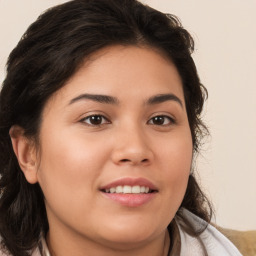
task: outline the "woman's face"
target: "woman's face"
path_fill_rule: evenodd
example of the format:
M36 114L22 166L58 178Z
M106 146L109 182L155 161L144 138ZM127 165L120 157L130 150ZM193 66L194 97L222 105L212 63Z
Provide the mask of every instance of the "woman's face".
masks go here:
M44 108L40 136L40 165L37 172L37 179L44 193L50 228L49 235L64 241L66 237L80 239L85 242L111 246L131 246L157 239L165 233L166 228L173 218L181 203L186 189L192 160L192 140L185 105L181 79L174 65L157 51L148 48L113 46L104 49L93 55L67 83L64 87L51 97Z

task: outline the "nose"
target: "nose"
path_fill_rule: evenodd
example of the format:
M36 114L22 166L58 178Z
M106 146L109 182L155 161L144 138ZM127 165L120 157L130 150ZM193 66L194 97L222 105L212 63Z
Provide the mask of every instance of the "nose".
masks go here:
M133 129L125 129L121 131L117 132L115 137L114 148L112 152L112 160L115 164L120 165L148 165L152 162L153 158L153 152L150 146L150 142L149 140L143 131L143 129L135 128Z

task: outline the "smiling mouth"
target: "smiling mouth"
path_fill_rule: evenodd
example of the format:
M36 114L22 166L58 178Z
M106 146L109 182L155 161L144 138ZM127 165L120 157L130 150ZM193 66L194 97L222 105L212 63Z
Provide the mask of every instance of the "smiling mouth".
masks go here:
M151 189L150 188L146 186L142 186L136 185L135 186L125 185L123 186L119 185L119 186L107 188L108 189L102 189L101 191L105 193L114 194L146 194L159 192L157 190Z
M148 204L149 202L158 198L157 195L159 191L157 187L150 181L144 178L133 178L125 177L127 178L122 178L115 181L100 188L100 190L105 197L123 206L136 208Z

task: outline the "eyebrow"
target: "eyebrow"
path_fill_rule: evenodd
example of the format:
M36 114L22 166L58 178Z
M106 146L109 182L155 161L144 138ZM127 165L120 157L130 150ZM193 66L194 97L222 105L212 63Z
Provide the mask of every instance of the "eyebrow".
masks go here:
M69 103L69 105L81 100L90 100L101 103L106 104L112 104L117 105L119 104L119 100L115 97L107 95L93 94L82 94L72 99ZM168 101L174 101L178 103L183 109L183 104L182 102L176 95L172 94L159 94L151 97L146 101L146 105L153 105L162 103Z
M78 96L71 100L69 104L72 104L78 101L83 100L90 100L101 103L109 104L113 104L117 105L119 104L119 100L117 98L110 96L106 95L90 94L82 94Z
M151 105L158 104L168 101L174 101L178 103L179 103L179 104L183 109L183 104L181 100L182 99L179 99L176 95L172 94L158 94L160 95L156 95L149 98L146 102L146 104Z

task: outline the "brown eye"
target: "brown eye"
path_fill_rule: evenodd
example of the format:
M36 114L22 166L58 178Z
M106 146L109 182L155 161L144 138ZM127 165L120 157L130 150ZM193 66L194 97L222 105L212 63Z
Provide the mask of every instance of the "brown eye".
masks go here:
M170 125L174 123L174 121L171 117L167 116L156 116L154 117L149 120L149 124L157 125L161 126L162 125Z
M96 126L103 125L101 124L109 123L109 122L104 116L100 115L93 115L89 116L81 120L83 122L89 125Z

